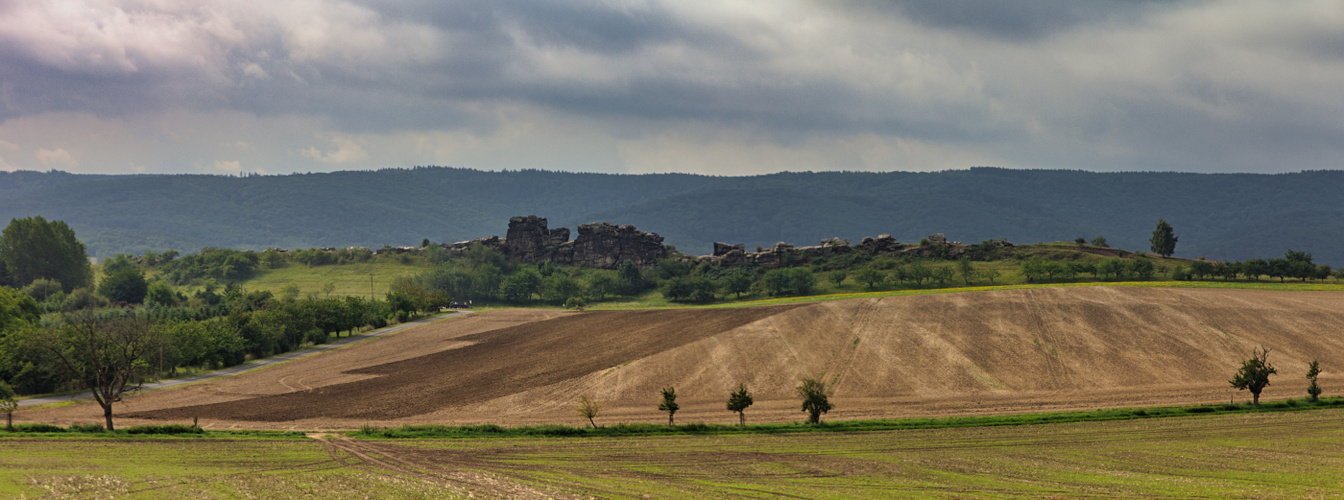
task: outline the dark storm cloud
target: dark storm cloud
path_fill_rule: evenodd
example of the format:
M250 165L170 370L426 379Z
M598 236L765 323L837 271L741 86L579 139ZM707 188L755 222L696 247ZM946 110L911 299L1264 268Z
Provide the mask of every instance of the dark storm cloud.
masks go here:
M842 3L861 12L907 18L917 23L935 28L956 30L975 35L1017 41L1033 41L1083 25L1105 22L1133 22L1151 9L1177 4L1177 0L1034 0L1012 1L978 0L945 0L933 1L911 0L850 0Z
M61 120L92 128L136 122L135 130L196 130L197 140L226 146L148 142L140 148L180 147L163 158L191 157L186 148L225 148L197 163L268 161L275 169L302 157L331 165L368 166L434 151L438 162L452 163L470 147L500 168L519 158L548 161L557 144L575 144L565 154L593 154L613 168L638 168L638 160L695 149L762 159L756 168L857 168L851 163L824 163L838 152L870 169L958 167L970 162L1008 166L1124 169L1271 170L1339 165L1344 133L1337 90L1344 82L1344 34L1337 2L1130 1L1054 0L1027 2L846 0L839 2L578 1L572 2L381 0L157 3L134 0L85 0L77 10L46 2L0 4L0 169L29 165L37 158L79 157L80 136ZM217 133L247 136L214 138L209 116L229 115ZM587 163L580 157L556 159L558 169ZM283 133L246 133L264 127L283 127ZM164 126L167 119L207 121ZM123 163L149 164L128 154Z

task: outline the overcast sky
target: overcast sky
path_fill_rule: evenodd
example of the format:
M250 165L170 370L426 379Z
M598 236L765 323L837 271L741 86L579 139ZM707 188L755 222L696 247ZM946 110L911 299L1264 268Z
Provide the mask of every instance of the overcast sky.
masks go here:
M532 168L602 172L688 172L724 175L811 170L946 170L975 166L1212 172L1272 172L1344 168L1344 1L897 0L655 1L235 0L0 0L0 168L89 173L277 173L439 165L495 170Z

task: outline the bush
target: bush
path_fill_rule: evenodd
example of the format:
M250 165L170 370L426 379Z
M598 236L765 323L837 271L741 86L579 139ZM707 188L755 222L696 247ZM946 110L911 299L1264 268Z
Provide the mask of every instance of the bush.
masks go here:
M106 428L99 424L73 424L68 428L69 432L78 433L101 433L106 432Z
M18 424L14 426L14 432L37 433L63 433L67 432L67 429L53 425L41 423L34 423L30 424Z
M204 434L205 430L199 427L181 424L155 425L129 427L123 431L127 434L138 435L165 435L188 434Z

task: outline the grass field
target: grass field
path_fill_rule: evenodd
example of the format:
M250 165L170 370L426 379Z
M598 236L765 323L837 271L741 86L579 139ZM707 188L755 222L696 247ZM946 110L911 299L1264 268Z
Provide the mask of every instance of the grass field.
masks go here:
M1177 418L1020 426L838 433L663 436L565 439L543 438L372 441L320 435L311 440L185 438L95 439L0 438L0 496L71 498L392 498L525 497L678 498L794 496L813 498L953 498L1148 497L1341 498L1344 492L1344 435L1344 410L1199 416Z
M400 277L413 275L433 268L421 259L410 259L405 263L392 259L377 259L364 263L308 267L300 264L291 264L278 269L263 269L255 276L240 283L243 288L254 291L269 291L279 296L287 285L296 285L301 297L311 293L325 294L325 287L332 285L331 294L337 296L354 295L354 296L383 298L394 280Z

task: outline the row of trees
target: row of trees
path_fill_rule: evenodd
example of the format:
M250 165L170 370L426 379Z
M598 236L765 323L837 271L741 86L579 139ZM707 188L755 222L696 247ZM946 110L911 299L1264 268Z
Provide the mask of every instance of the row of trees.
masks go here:
M1312 254L1300 251L1288 250L1282 258L1266 259L1251 259L1246 261L1222 262L1213 262L1202 260L1197 260L1190 263L1189 267L1181 266L1173 270L1173 278L1183 280L1201 280L1207 278L1220 278L1224 280L1233 280L1239 277L1254 281L1259 281L1263 275L1284 281L1288 278L1299 279L1303 281L1328 279L1333 275L1344 279L1344 268L1338 271L1332 270L1331 266L1323 264L1319 265L1314 264Z
M1056 261L1040 259L1028 259L1021 263L1020 272L1030 284L1059 279L1072 279L1079 275L1088 274L1094 278L1104 280L1134 278L1144 280L1152 278L1157 268L1151 260L1141 257L1137 259L1114 258L1101 260L1097 262L1083 261Z
M801 410L808 413L808 423L819 424L821 415L830 411L834 407L829 401L829 392L825 384L818 379L812 378L804 378L796 389L802 401ZM738 387L728 395L726 410L739 414L739 425L745 425L745 410L754 403L753 397L744 383L740 383ZM658 406L658 411L668 412L668 426L674 425L674 416L681 406L676 402L677 394L675 388L670 386L660 389L661 401ZM580 397L576 410L580 416L588 420L592 426L596 427L594 418L599 415L602 407L600 403L584 395Z

